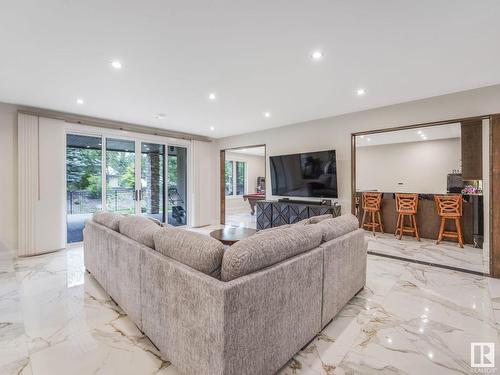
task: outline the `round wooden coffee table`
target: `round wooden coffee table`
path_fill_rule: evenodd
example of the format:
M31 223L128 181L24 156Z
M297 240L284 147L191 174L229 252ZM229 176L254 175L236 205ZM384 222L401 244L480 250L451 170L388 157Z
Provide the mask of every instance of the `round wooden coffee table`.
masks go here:
M220 241L225 245L232 245L237 242L254 234L258 231L252 228L238 227L227 227L222 229L212 231L210 234L211 237Z

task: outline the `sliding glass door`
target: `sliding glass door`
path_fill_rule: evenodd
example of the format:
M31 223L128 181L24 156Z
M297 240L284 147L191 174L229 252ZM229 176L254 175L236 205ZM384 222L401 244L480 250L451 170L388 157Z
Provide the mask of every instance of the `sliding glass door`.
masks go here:
M131 214L136 213L136 168L135 141L110 138L106 139L106 205L107 211Z
M141 214L158 220L162 222L165 222L165 170L165 145L152 143L143 143L141 145L141 186L139 199L140 201L140 210Z
M173 146L166 143L146 141L140 139L72 134L67 134L67 243L79 242L83 240L84 221L91 217L94 212L102 210L127 214L141 214L175 226L187 225L188 219L188 148L183 146Z
M168 223L175 226L186 225L187 221L187 175L188 171L187 154L187 147L169 146L168 149Z
M83 240L83 230L85 222L95 212L102 210L102 137L68 134L66 141L66 163L67 207L66 211L67 221L67 243L80 242Z

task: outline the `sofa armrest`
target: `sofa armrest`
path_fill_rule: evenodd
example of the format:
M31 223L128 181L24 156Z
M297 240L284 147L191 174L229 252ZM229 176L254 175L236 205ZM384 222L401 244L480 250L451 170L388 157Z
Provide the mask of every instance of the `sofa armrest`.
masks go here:
M321 247L324 251L324 269L323 292L322 327L325 327L356 293L360 291L364 286L366 282L367 256L367 246L364 229L358 229L321 245Z

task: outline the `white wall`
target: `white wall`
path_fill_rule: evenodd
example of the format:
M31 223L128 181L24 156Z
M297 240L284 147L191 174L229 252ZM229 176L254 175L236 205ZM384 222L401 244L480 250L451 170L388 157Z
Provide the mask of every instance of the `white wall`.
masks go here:
M217 209L213 197L219 193L217 189L219 174L218 175L219 161L218 156L214 157L215 144L212 142L192 141L192 146L192 167L193 172L192 195L191 199L192 205L192 219L191 224L196 227L212 224L214 218L213 214Z
M447 193L447 174L460 169L461 157L461 138L425 141L358 147L356 151L356 186L358 191L377 190L383 192L429 193Z
M224 138L218 140L218 147L213 157L218 159L218 149L237 147L243 147L250 144L267 144L267 157L274 155L298 152L332 149L336 149L337 155L339 199L343 212L349 212L350 208L351 180L351 133L370 130L460 118L496 113L500 113L500 85L452 94L369 110L301 123L247 134ZM270 191L269 167L267 173L267 191ZM212 213L218 221L218 208ZM219 198L217 193L213 199ZM213 170L217 175L219 171Z
M12 251L17 250L17 235L18 221L17 206L18 202L17 195L18 178L17 173L17 106L0 103L0 175L1 179L0 190L0 250L7 248Z
M256 193L257 177L265 176L265 160L264 156L250 155L227 151L225 156L226 160L243 161L247 163L247 179L248 183L246 192L249 194ZM247 209L250 213L249 203L244 201L242 197L226 197L226 213L229 214L236 212L240 212Z

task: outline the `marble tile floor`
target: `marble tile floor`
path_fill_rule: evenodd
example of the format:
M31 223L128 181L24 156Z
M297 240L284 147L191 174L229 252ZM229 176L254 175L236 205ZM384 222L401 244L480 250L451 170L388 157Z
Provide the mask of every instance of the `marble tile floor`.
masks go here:
M229 225L239 227L244 227L256 229L256 214L252 216L248 208L243 211L245 212L241 212L231 213L226 215L226 225Z
M423 239L419 242L413 237L409 236L405 236L400 240L392 234L385 234L377 233L374 237L372 232L366 231L366 238L368 241L368 250L374 252L415 260L436 264L448 266L489 274L489 255L486 249L475 248L470 245L465 245L463 249L459 247L455 242L445 241L436 246L435 240Z
M367 285L310 344L298 353L279 371L279 375L306 374L470 374L470 342L495 342L498 354L500 349L500 280L369 255ZM84 268L82 247L74 247L60 252L28 258L14 259L12 253L0 250L0 374L159 374L168 375L179 374L176 369L135 326ZM500 357L497 353L496 362L500 366ZM213 228L205 228L198 231L208 231Z

